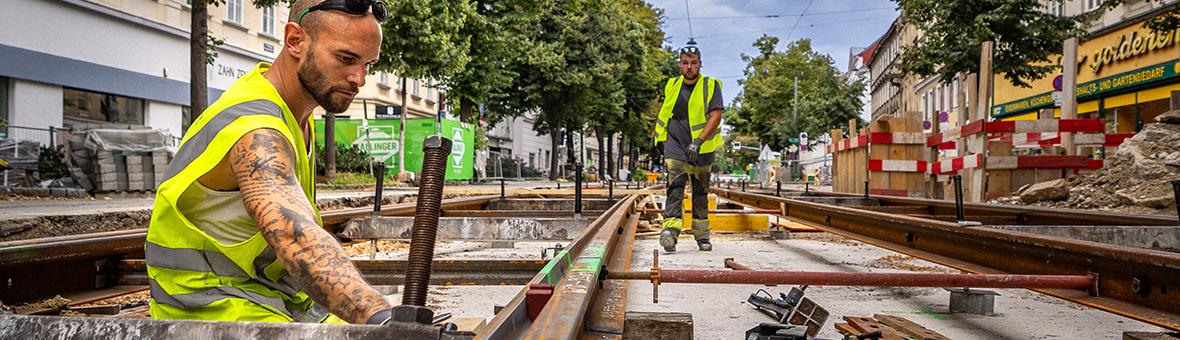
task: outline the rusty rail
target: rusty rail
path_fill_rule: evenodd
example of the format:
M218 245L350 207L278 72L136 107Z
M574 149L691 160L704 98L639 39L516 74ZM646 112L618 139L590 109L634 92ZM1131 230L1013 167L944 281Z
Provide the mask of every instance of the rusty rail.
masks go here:
M1180 254L1112 245L980 227L963 227L953 223L809 202L799 200L714 188L714 192L728 200L749 206L764 208L782 207L786 216L807 225L839 235L969 272L993 274L1015 273L1059 275L1084 275L1092 272L1098 274L1098 291L1096 296L1073 290L1045 288L1034 290L1053 296L1169 329L1180 330L1180 294L1168 294L1168 286L1180 281ZM1047 219L1058 214L1021 208L1019 214ZM1090 213L1067 219L1071 221L1102 214ZM998 207L975 206L974 209L1005 210ZM938 201L906 199L931 204ZM1121 225L1144 219L1129 219Z
M599 276L605 264L611 259L619 237L629 218L636 213L634 206L638 196L630 195L615 204L591 223L584 233L571 243L565 252L550 261L552 266L538 274L486 325L477 330L477 339L516 339L520 338L545 339L567 339L576 337L583 331L587 313L598 288ZM529 286L543 283L555 283L552 295L535 320L529 318L525 301Z
M852 272L803 272L781 271L723 270L675 269L659 269L658 274L659 283L736 284L787 285L847 286L910 287L954 287L977 288L1053 288L1089 291L1094 288L1097 278L1092 275L1023 275L1001 274L954 274L932 273L874 273ZM607 279L634 280L652 280L656 272L650 271L632 271L628 272L611 272Z
M1164 216L1135 215L1122 213L1012 205L964 202L965 215L1006 217L1014 219L1017 224L1038 225L1132 225L1173 226L1177 224L1175 218ZM880 195L868 195L868 199L877 201L882 205L875 207L881 209L898 208L913 209L922 207L925 215L935 215L952 216L956 214L954 201L922 198L914 198ZM788 192L784 190L781 196L791 199L799 196L823 198L865 198L865 195L837 192L824 192L812 191L806 195L799 191ZM761 194L770 197L776 197L772 191L748 191L747 193ZM873 207L860 207L871 211Z

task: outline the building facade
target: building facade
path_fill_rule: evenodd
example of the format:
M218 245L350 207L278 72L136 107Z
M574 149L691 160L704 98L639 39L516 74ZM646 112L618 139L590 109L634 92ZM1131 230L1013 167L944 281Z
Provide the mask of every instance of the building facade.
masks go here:
M1180 31L1154 32L1141 26L1143 22L1175 9L1175 0L1165 4L1149 1L1131 1L1104 14L1091 29L1091 33L1080 42L1078 49L1076 84L1077 118L1100 118L1105 120L1108 134L1124 134L1135 133L1146 123L1152 122L1154 117L1169 110L1172 93L1180 91ZM1013 86L1006 82L997 82L991 115L992 119L1015 120L1060 117L1061 111L1052 98L1055 91L1054 80L1059 72L1031 82L1028 88ZM1066 3L1063 15L1073 15L1084 9L1076 1Z
M178 137L186 131L193 115L189 110L189 34L191 11L187 0L27 0L0 13L0 53L0 117L8 126L0 129L0 138L29 139L47 143L50 135L33 131L50 128L81 128L158 129ZM219 6L209 8L209 34L226 42L217 48L217 57L207 72L208 99L212 103L236 80L261 62L272 62L282 48L282 33L289 13L284 1L273 7L255 8L251 0L227 0ZM399 79L383 72L370 75L356 102L345 115L360 118L367 109L372 116L386 107L401 105ZM439 94L426 81L408 80L410 116L431 116L438 113Z

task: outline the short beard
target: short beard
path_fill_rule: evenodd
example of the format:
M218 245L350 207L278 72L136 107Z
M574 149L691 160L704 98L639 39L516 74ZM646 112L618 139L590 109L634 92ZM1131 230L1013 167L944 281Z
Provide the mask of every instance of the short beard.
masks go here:
M314 57L313 47L309 46L309 51L306 58L297 73L298 79L303 87L313 98L316 102L328 112L333 113L341 113L346 111L351 104L353 98L348 98L345 100L333 101L332 95L335 90L343 90L354 93L359 91L354 87L349 88L337 86L331 86L327 79L315 64Z

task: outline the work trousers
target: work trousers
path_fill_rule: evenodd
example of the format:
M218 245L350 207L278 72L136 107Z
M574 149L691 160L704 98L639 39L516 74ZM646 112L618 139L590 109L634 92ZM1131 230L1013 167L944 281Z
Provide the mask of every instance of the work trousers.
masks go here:
M683 220L683 202L686 186L691 180L692 200L692 228L694 237L698 240L709 240L708 201L708 193L711 169L711 164L693 166L682 160L666 159L665 163L668 177L664 215L665 219L676 219ZM665 226L679 230L683 228L682 222L670 225L665 223Z

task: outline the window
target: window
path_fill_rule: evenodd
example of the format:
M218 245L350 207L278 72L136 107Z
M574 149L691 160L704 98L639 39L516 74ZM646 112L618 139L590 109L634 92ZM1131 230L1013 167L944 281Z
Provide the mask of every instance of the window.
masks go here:
M433 83L432 81L428 81L426 86L427 88L427 99L432 100L434 99L434 92Z
M951 99L952 103L952 108L957 109L959 106L958 100L959 94L959 80L957 79L953 80L951 85L952 87L951 93L952 95Z
M266 7L261 9L262 17L262 30L261 28L262 33L273 36L275 33L275 9L272 5L271 7Z
M1097 9L1101 3L1101 0L1083 0L1083 12L1088 12Z
M378 76L379 77L379 81L377 82L381 85L385 85L388 86L388 73L384 72L380 72Z
M534 153L529 153L528 159L529 159L528 163L530 168L535 168L536 160L536 154Z
M141 99L68 88L63 88L63 105L64 117L81 120L133 125L144 125L144 111L145 101Z
M243 13L242 0L227 0L226 5L227 13L226 20L236 23L241 24L242 22Z
M419 80L416 79L413 81L412 92L414 95L418 95L419 93Z

